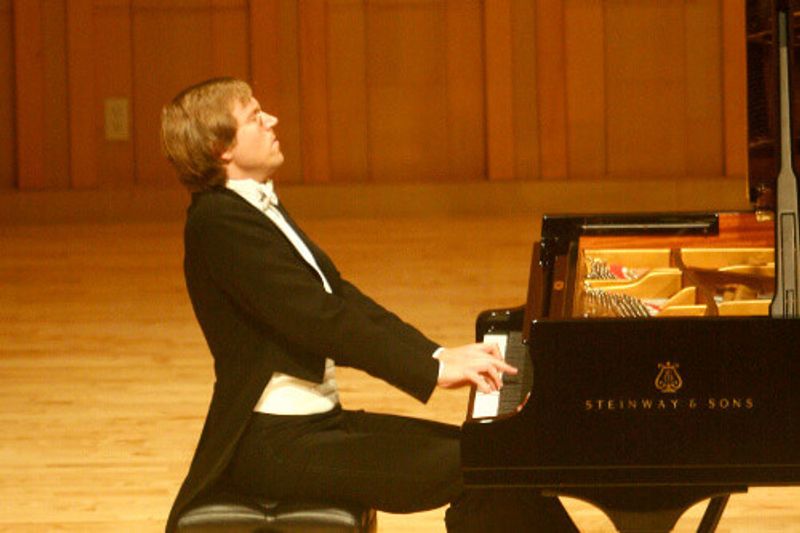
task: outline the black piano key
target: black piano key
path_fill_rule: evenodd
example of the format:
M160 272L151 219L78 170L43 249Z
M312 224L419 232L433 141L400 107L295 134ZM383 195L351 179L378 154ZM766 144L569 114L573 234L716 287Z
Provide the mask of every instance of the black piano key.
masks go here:
M522 333L518 331L510 331L508 335L505 357L506 362L518 369L518 373L514 375L503 373L503 380L504 385L500 392L498 415L513 413L524 400L531 389L533 377L532 367L527 347L522 341Z

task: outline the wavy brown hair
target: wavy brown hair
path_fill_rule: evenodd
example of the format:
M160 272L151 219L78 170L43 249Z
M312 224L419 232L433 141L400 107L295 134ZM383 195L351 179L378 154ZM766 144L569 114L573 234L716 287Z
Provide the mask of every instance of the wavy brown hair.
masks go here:
M227 178L220 155L234 144L238 124L232 112L236 100L246 105L252 95L252 90L246 82L231 77L210 79L194 85L182 91L162 109L161 134L162 147L167 158L177 170L180 181L192 192L205 190L225 185Z

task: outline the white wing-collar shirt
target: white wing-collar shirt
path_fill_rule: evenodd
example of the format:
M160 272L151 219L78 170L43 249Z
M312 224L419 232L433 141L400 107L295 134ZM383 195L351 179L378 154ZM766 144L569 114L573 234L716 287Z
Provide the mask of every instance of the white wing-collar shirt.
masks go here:
M291 415L302 415L326 412L334 408L339 402L338 390L335 378L335 365L332 359L326 358L324 375L322 383L317 383L278 372L273 374L259 400L254 407L254 411L270 414ZM305 243L291 226L277 207L278 201L272 181L261 183L251 179L229 179L226 184L227 188L235 192L266 215L286 237L302 257L318 274L326 292L332 293L329 283L317 263L313 255Z

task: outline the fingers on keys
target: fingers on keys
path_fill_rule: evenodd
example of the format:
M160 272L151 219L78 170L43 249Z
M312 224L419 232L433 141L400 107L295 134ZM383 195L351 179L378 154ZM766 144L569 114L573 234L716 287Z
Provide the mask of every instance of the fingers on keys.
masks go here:
M517 374L517 369L506 363L501 359L490 358L483 361L478 366L476 376L478 379L471 379L481 392L490 392L498 390L502 388L503 384L502 374L507 372L512 375Z
M478 346L486 353L492 356L495 360L491 361L499 372L506 372L513 375L517 374L517 369L505 362L501 353L499 346L495 343L479 343Z

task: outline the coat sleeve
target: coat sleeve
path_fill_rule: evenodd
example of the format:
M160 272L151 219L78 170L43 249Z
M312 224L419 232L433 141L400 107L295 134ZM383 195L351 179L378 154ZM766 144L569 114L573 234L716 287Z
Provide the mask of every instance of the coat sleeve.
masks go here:
M351 302L355 305L373 321L390 330L395 332L399 335L415 337L421 341L429 339L417 329L403 320L398 316L385 308L363 293L354 285L345 279L341 278L339 289L341 295L346 301ZM439 348L436 344L434 349Z
M325 291L317 275L309 268L279 231L258 213L239 209L217 208L198 213L187 227L186 241L187 251L202 258L214 283L247 314L273 335L280 337L300 353L332 358L337 364L357 368L386 381L424 402L428 399L436 383L439 363L430 356L438 346L410 326L399 327L400 320L373 303L365 303L364 297L351 285L341 294L330 294Z

